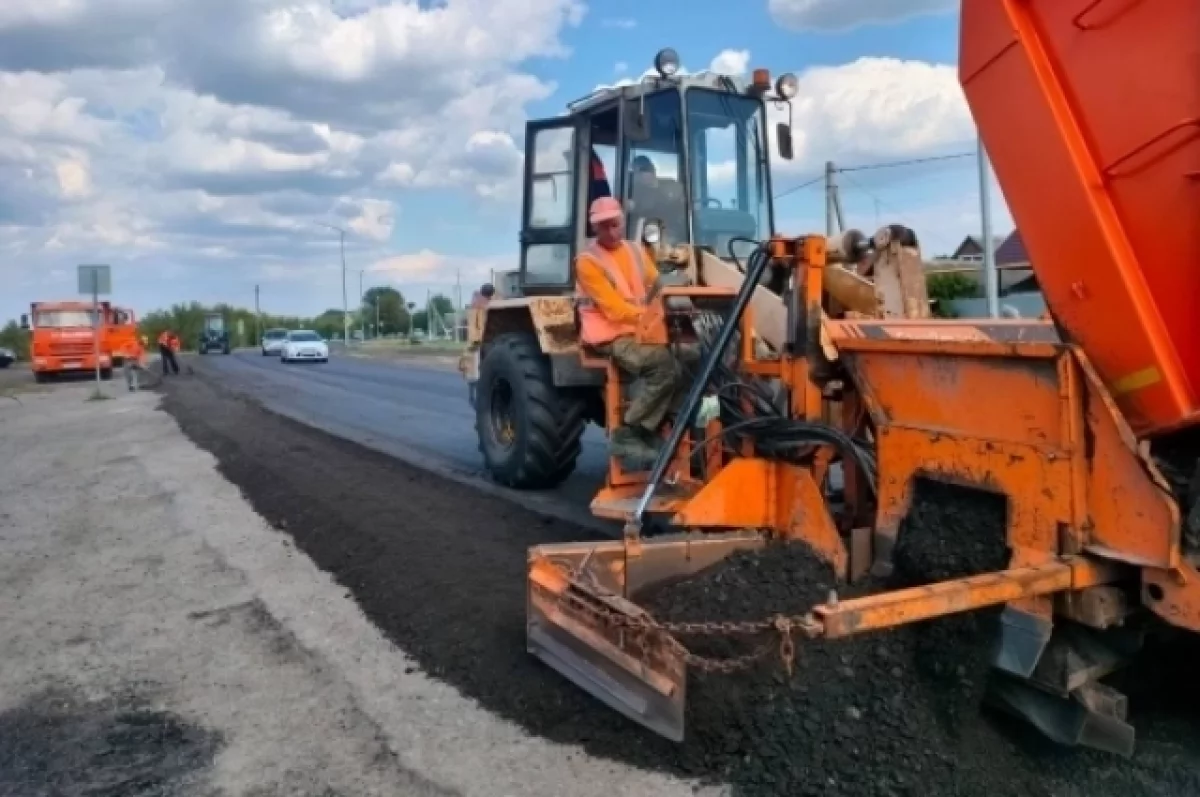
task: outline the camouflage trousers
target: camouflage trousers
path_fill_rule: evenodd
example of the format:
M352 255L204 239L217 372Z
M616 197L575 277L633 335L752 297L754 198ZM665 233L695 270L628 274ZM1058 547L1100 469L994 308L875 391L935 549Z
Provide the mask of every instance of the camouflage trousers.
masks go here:
M681 402L685 389L683 368L669 348L665 346L639 343L633 336L623 336L597 349L601 354L612 359L620 369L641 381L640 390L629 404L624 417L625 425L632 427L640 427L651 433L657 432L668 414Z

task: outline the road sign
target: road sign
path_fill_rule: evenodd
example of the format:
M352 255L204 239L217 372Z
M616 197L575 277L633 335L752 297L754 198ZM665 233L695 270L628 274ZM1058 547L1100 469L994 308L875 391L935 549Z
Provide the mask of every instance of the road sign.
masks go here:
M95 395L98 399L101 395L101 383L102 379L100 358L101 354L100 336L103 326L99 306L99 296L111 294L111 270L109 265L78 265L78 289L81 294L91 294L93 302L92 316L96 383Z
M78 292L87 295L106 295L111 294L111 268L107 265L78 265Z

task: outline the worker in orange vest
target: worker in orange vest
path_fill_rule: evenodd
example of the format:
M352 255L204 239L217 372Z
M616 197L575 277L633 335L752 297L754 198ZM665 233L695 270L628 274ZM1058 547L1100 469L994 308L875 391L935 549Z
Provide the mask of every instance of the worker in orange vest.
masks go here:
M576 258L576 288L582 344L615 361L620 369L643 381L643 390L629 404L620 427L611 431L610 446L614 456L640 463L652 462L662 445L660 427L676 401L683 370L668 347L662 315L656 303L647 303L648 294L660 276L652 252L645 246L624 239L624 211L616 198L600 197L591 204L588 219L596 235L595 242Z
M123 368L127 385L129 391L134 392L139 389L138 371L144 369L146 352L146 339L144 335L136 335L124 359Z
M162 363L163 375L165 376L171 373L178 375L180 371L175 353L180 347L179 337L172 331L168 329L161 332L157 340Z

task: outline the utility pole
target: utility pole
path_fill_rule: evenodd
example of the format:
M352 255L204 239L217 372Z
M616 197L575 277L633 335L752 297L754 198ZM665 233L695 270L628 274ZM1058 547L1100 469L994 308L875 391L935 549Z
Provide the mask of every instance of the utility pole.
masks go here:
M343 314L343 326L344 344L348 349L350 345L349 330L348 302L346 280L346 264L344 248L344 243L346 232L343 228L333 225L320 222L315 222L320 226L330 229L339 233L339 248L341 260L342 274Z
M255 300L255 329L257 341L260 345L262 342L262 329L260 303L260 287L257 283L254 288Z
M836 180L837 169L833 161L827 161L825 167L826 219L826 236L831 237L837 232L846 230L840 200L840 194Z
M360 328L363 340L366 341L364 308L365 304L365 296L363 288L363 280L364 270L359 270L359 286L360 290L359 303Z
M463 305L462 300L461 269L456 269L456 298L454 317L454 339L457 343L460 338L460 325L459 321L462 314Z
M980 195L980 206L982 233L985 292L989 316L993 318L999 317L999 295L998 274L995 261L990 214L990 186L988 161L982 138L978 138L978 160Z

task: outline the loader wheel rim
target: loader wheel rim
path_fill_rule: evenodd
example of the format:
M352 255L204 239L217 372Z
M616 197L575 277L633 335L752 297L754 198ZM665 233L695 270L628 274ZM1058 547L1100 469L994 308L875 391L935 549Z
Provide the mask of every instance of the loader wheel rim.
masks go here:
M507 450L515 444L517 438L514 414L514 402L513 389L510 383L504 379L497 379L492 387L489 408L493 433L496 441Z

